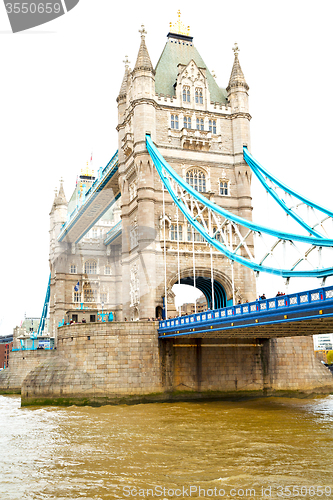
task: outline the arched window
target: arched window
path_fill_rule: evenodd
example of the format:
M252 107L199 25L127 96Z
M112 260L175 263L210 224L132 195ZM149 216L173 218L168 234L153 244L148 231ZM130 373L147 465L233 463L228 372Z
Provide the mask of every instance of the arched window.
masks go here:
M85 262L84 271L87 274L97 274L97 266L96 261L92 260L91 260Z
M77 273L77 269L75 264L71 264L70 267L70 272L71 274L75 274Z
M214 134L218 133L216 131L216 120L209 120L209 131L213 133Z
M199 104L203 104L203 92L201 88L196 88L195 91L195 102Z
M204 172L198 169L190 169L186 174L186 181L189 185L195 189L200 192L206 192L206 176Z
M197 130L204 130L204 120L202 119L197 118L196 121L196 126Z
M183 123L184 121L184 128L191 129L191 117L184 116Z
M224 196L228 196L229 192L228 183L227 181L220 181L220 195Z
M179 129L179 120L178 115L171 115L171 128L174 129Z
M177 241L179 238L179 241L182 241L182 225L178 225L178 232L177 229L177 224L171 224L170 229L170 239L174 241Z
M188 86L183 86L183 102L190 102L190 87Z

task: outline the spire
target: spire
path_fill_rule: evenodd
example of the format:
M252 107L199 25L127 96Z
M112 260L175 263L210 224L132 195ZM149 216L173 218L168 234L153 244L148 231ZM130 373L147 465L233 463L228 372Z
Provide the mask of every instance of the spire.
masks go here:
M125 63L125 72L121 86L117 100L117 102L121 99L125 97L127 92L127 86L129 73L130 71L129 66L130 60L129 62L128 57L126 54L125 59L123 62Z
M239 62L238 55L239 49L237 44L236 42L232 50L234 51L234 61L232 70L228 86L226 90L229 92L232 87L236 87L240 86L245 88L245 90L246 90L250 89L246 82L244 75Z
M65 195L63 185L63 180L61 177L60 182L60 187L59 191L58 196L59 203L57 204L67 204L66 196Z
M139 31L141 34L141 42L137 59L133 72L137 71L138 70L145 70L152 71L154 72L153 68L148 52L145 42L145 36L147 33L144 27L144 25L142 25L140 30Z
M63 179L60 179L60 186L59 191L58 193L56 188L55 191L55 195L51 211L51 213L54 211L57 206L65 204L66 206L67 204L67 202L66 197L64 192L63 183Z

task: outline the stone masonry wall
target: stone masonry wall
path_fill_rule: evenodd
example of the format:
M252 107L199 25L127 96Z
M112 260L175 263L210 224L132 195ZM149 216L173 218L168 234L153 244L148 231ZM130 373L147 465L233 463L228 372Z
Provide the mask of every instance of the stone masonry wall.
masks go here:
M280 339L168 339L158 340L156 324L152 322L119 322L113 323L78 324L62 327L58 330L59 341L56 353L37 366L26 376L22 386L22 404L86 404L97 405L124 402L154 401L174 399L237 395L258 395L333 392L333 376L314 356L311 336Z
M265 395L274 394L280 391L286 393L291 392L310 393L333 392L333 377L329 370L320 363L314 356L312 337L296 337L276 339L232 339L188 339L164 341L162 361L164 368L163 384L168 391L194 391L202 393L209 392L231 393L236 392L257 392Z
M0 372L0 393L20 393L23 381L28 374L36 367L43 362L52 358L56 353L56 351L50 350L37 350L33 351L10 351L10 367Z
M82 404L86 402L100 404L107 403L125 396L129 399L132 397L145 395L161 391L158 343L156 325L152 322L119 322L113 323L75 324L58 328L58 345L56 358L32 371L24 382L22 389L22 402L30 400L38 402L55 400Z

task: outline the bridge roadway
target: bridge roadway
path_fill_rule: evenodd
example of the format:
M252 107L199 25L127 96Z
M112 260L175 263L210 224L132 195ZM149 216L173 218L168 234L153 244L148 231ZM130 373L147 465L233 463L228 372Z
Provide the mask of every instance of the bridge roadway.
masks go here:
M70 215L63 227L58 237L58 241L63 241L71 243L78 243L84 236L97 222L102 216L115 202L120 196L120 191L118 183L119 174L118 171L118 151L105 167L99 169L98 176L90 188L85 195L83 201Z
M252 339L303 336L333 332L333 286L285 295L249 303L241 304L224 308L161 321L159 323L158 336L163 339L170 338L233 338Z

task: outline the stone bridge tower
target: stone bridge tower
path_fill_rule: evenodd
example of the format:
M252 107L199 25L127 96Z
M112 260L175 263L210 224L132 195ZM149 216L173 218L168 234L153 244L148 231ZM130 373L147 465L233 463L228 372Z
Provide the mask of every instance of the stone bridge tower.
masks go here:
M177 231L176 209L169 194L165 192L165 209L164 214L162 184L145 147L145 136L148 132L161 153L169 164L194 187L214 202L244 218L251 219L251 172L243 158L243 145L250 147L248 88L238 58L238 46L234 47L234 60L228 87L220 88L195 47L188 30L182 24L179 17L178 22L170 28L165 47L154 70L145 41L146 31L142 25L140 46L134 69L129 69L129 60L125 61L125 73L117 100L118 106L119 178L121 193L122 241L122 290L123 316L131 319L154 317L161 314L165 295L165 269L166 274L168 309L172 311L173 294L172 287L177 282L191 284L202 290L211 306L211 256L209 247L202 241L199 234L194 235L194 253L191 229L182 215L178 220L179 226ZM253 273L244 267L234 264L233 273L230 261L218 252L212 251L215 305L222 307L233 299L245 301L255 299L255 282ZM178 261L181 272L178 276Z

